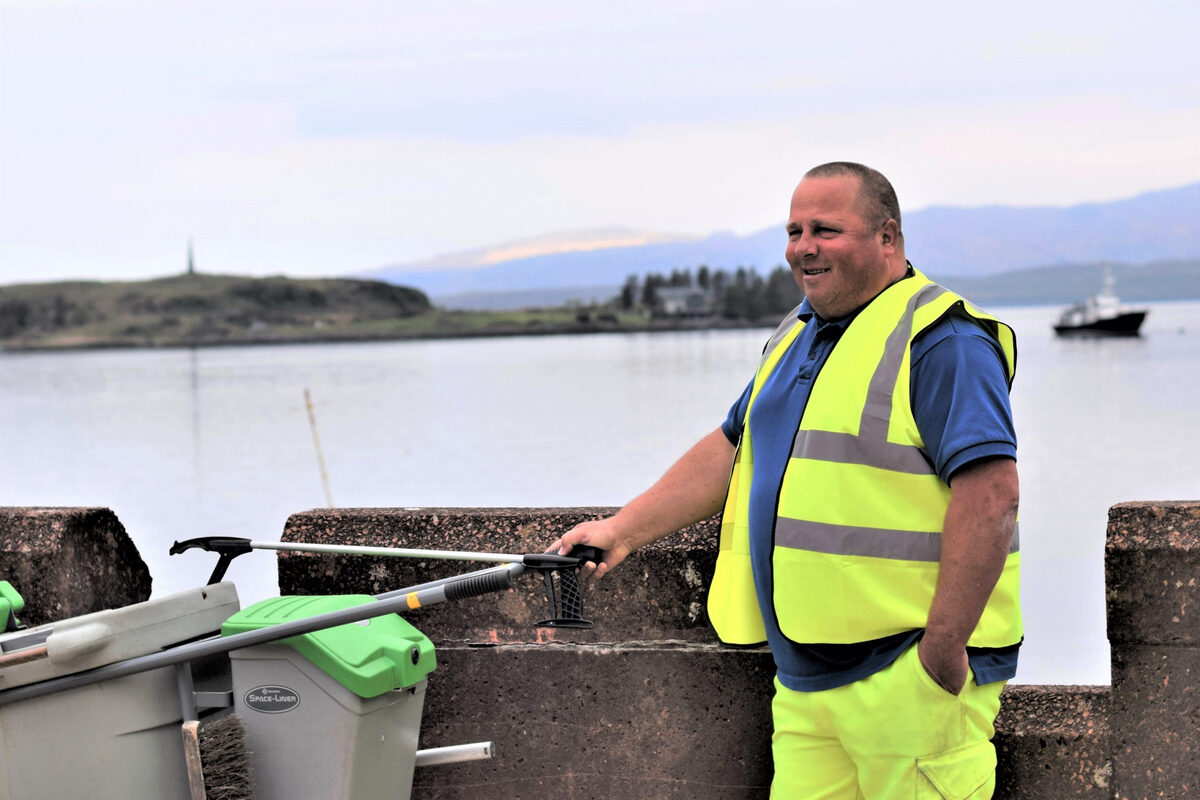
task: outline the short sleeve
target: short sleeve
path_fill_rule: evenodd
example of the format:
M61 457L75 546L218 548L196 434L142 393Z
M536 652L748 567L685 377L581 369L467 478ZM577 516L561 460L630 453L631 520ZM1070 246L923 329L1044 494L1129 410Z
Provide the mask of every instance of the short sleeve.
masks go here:
M952 316L942 320L915 341L912 348L911 399L913 414L927 451L940 477L947 483L956 471L980 459L996 457L1016 458L1016 438L1008 392L1008 383L1003 353L998 344L973 320Z

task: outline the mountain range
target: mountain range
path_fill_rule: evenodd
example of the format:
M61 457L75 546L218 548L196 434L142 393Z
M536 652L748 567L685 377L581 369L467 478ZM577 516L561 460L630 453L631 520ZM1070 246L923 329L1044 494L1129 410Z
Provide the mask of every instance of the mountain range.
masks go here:
M1098 289L1094 277L1100 264L1115 264L1123 295L1140 300L1200 295L1200 263L1200 182L1112 201L1060 207L1034 206L929 207L902 214L908 258L929 276L957 287L971 286L990 296L1003 296L1006 302L1062 302L1066 293ZM563 233L372 270L360 276L417 287L445 307L495 308L608 299L630 275L665 274L678 269L755 267L762 275L783 264L784 226L782 221L746 236L723 232L697 238L618 228ZM1160 297L1144 297L1125 273L1130 265L1143 265L1157 276L1151 283Z

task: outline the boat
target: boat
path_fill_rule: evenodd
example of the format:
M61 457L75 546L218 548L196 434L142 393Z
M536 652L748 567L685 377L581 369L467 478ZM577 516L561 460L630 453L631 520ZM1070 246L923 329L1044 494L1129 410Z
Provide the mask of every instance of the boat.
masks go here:
M1084 302L1075 304L1063 311L1054 329L1057 334L1063 336L1137 336L1141 325L1148 313L1147 309L1132 309L1123 307L1114 291L1114 279L1110 270L1106 268L1103 288L1099 293L1089 296Z

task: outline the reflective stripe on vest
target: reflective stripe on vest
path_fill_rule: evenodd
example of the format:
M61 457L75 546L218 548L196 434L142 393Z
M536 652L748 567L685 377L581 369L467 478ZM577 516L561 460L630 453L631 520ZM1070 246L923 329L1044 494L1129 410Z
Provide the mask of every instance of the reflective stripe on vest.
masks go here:
M794 443L779 498L773 554L774 612L782 632L795 642L842 643L864 641L924 626L936 581L942 523L950 496L927 456L911 413L908 391L911 340L949 312L976 318L997 340L1006 355L1009 381L1015 368L1015 343L1011 329L918 274L887 289L850 324L817 378ZM738 490L729 492L722 524L722 548L713 585L722 591L710 594L709 615L723 641L742 644L765 639L765 631L740 618L759 609L742 601L737 609L719 607L720 600L753 590L748 551L749 483L752 478L748 412L734 470ZM970 642L977 646L1010 644L1019 640L1018 541L1015 530L1009 556L999 583ZM803 325L792 316L771 339L759 369L749 405ZM745 539L745 557L737 556L741 549L725 542L735 532Z
M911 561L938 562L940 558L940 534L917 531L880 529L818 523L779 518L776 525L776 546L801 549L822 553L864 556ZM1008 553L1019 553L1019 537L1015 527Z

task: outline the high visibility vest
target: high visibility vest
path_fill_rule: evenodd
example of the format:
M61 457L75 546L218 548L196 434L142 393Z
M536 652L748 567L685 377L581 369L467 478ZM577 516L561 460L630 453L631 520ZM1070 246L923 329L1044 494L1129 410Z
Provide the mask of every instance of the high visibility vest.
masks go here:
M772 545L772 612L784 636L797 643L856 643L926 626L939 571L941 532L951 493L927 457L910 405L910 352L913 339L949 314L975 318L1002 347L1010 385L1017 361L1013 329L918 273L892 285L866 306L847 327L815 380L795 437L778 499ZM752 576L749 542L749 495L754 472L750 415L760 389L805 325L792 312L767 343L754 380L732 472L721 525L719 556L708 599L708 614L721 640L731 644L758 644L767 638ZM1019 541L1015 527L1003 570L968 645L997 647L1019 642L1022 634L1019 601Z

